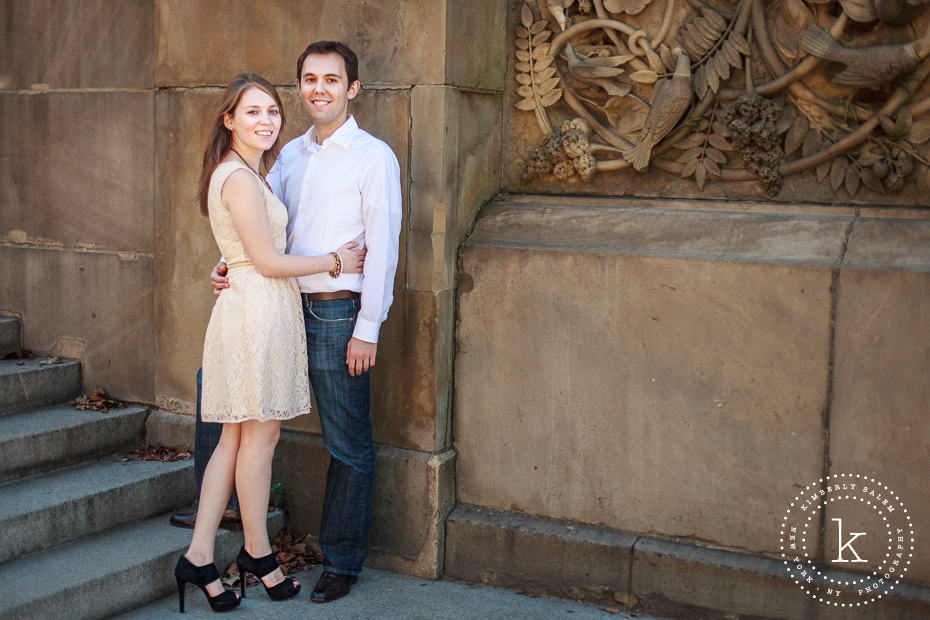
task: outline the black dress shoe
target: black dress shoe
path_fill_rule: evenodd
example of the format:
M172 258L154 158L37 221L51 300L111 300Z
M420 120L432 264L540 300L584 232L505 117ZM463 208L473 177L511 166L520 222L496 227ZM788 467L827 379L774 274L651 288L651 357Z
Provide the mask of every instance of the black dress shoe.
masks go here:
M197 510L190 513L176 513L172 515L169 520L170 524L177 527L184 528L193 529L195 525L197 514ZM225 527L236 528L241 527L241 519L239 511L234 509L226 509L221 517L220 527Z
M343 575L325 571L323 573L314 587L310 598L311 602L322 603L329 602L340 598L349 593L352 584L357 582L357 576L351 575Z
M170 516L169 523L173 526L183 528L193 529L195 525L197 513L196 511L189 513L175 513Z

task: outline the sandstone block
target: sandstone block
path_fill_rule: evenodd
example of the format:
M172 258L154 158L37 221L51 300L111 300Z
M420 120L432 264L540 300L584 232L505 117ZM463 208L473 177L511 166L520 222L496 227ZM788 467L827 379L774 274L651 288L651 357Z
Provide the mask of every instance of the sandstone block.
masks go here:
M347 3L330 0L314 2L289 1L269 4L206 1L192 3L185 0L161 0L155 4L156 53L155 66L156 84L163 85L221 84L245 69L262 74L276 84L293 84L296 79L298 57L308 44L321 39L343 40L359 55L361 83L401 84L442 83L444 70L445 4L426 0L398 3ZM204 23L210 23L212 36L205 37L201 30Z
M459 501L501 510L512 510L637 532L659 532L756 552L776 551L775 527L797 483L820 478L823 460L822 416L828 376L831 266L839 260L847 223L826 218L796 221L764 214L741 216L592 208L582 214L540 201L536 207L512 204L483 213L460 254L455 373L455 446L458 453ZM808 265L785 264L780 257L801 255Z
M35 84L44 84L46 88L151 87L153 80L153 2L147 0L60 2L53 0L12 0L4 3L4 9L0 14L0 29L5 35L0 41L0 57L3 61L0 71L0 89L28 89Z
M71 357L81 357L85 392L101 386L118 399L143 402L153 401L154 352L153 313L153 278L154 262L150 256L109 252L76 251L0 246L0 307L23 315L23 341L30 349L39 353L65 349Z
M5 205L0 235L17 242L45 242L151 253L153 245L153 94L149 92L56 92L34 94L0 93L0 141L5 144L6 154L0 161L0 201Z

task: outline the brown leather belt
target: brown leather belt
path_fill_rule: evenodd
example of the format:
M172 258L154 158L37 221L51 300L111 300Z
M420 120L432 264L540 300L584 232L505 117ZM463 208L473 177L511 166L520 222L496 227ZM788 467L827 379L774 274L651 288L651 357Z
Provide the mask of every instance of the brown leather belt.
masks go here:
M301 297L306 301L314 302L336 300L361 297L359 292L347 290L340 290L342 291L307 293L301 293Z

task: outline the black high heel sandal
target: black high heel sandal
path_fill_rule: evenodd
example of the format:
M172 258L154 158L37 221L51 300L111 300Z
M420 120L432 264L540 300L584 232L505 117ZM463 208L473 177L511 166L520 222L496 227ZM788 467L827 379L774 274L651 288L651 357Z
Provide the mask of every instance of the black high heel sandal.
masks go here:
M289 599L297 595L302 587L286 576L282 582L270 587L264 584L261 579L271 573L279 567L273 553L260 558L254 558L247 552L243 545L236 560L240 578L242 599L246 597L246 572L251 573L260 580L267 594L273 601L281 601Z
M214 563L203 566L194 566L183 554L179 559L175 569L175 575L178 587L179 605L180 614L185 612L185 585L190 583L199 587L206 597L211 609L215 612L222 612L231 610L237 607L241 600L233 590L224 590L224 592L214 597L210 596L206 589L207 584L219 579L218 572Z

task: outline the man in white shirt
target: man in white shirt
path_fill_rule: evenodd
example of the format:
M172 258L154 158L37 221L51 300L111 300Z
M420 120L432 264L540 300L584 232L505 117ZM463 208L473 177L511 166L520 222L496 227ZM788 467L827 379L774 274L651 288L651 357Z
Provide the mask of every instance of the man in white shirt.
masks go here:
M391 147L361 129L346 108L359 91L357 56L344 43L323 41L311 44L298 59L298 90L314 126L284 147L266 179L288 210L287 253L301 255L322 255L351 240L368 249L363 274L319 274L298 278L305 316L310 381L316 397L325 445L330 453L319 542L324 554L324 570L311 595L312 602L327 602L344 596L357 579L368 547L374 471L374 454L369 409L369 369L375 364L379 330L393 299L393 282L397 264L401 213L400 168ZM211 276L217 289L225 288L222 268Z

